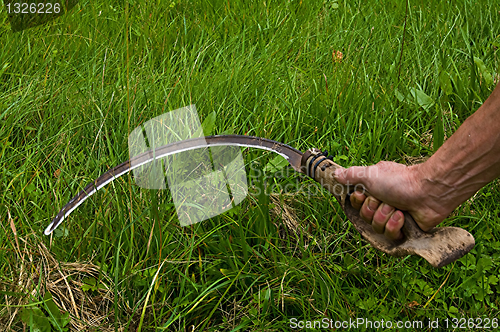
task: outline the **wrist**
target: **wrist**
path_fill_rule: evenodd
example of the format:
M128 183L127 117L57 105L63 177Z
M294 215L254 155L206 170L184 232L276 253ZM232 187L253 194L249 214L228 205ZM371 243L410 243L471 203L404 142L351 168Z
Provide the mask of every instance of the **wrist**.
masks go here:
M443 218L443 219L453 211L461 202L457 203L457 197L458 191L455 185L447 182L447 171L442 166L443 164L436 164L432 157L422 163L411 166L413 177L417 194L417 198L421 205L421 207L430 208Z

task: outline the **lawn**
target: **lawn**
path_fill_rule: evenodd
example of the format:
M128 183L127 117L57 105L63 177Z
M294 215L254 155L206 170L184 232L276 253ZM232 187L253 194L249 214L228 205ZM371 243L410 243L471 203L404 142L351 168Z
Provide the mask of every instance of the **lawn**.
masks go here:
M49 237L42 232L67 201L98 176L129 158L127 138L134 128L163 113L195 103L201 122L215 115L215 124L204 129L211 134L229 133L264 137L286 143L302 151L313 147L328 150L336 162L344 166L373 164L384 159L409 164L422 162L474 112L490 94L499 78L500 8L495 0L449 2L441 1L203 1L80 1L69 13L41 26L13 33L4 7L0 14L0 329L7 331L150 331L284 331L308 321L361 322L344 330L371 331L382 322L417 324L405 330L444 330L472 330L470 318L491 330L499 319L500 182L495 179L445 219L444 226L460 226L473 234L477 244L469 254L444 268L434 269L420 257L392 258L370 247L349 223L335 199L303 175L266 166L275 156L257 150L241 149L249 175L249 194L240 205L216 217L181 228L168 190L140 189L131 174L121 177L89 198Z

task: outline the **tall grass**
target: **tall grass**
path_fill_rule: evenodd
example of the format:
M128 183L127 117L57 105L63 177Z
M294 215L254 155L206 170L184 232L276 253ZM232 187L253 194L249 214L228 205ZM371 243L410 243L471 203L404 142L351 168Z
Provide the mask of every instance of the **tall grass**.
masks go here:
M128 159L127 136L136 127L156 115L195 103L202 119L216 111L214 134L227 133L254 135L284 142L304 151L312 147L328 150L343 166L372 164L382 160L417 163L431 154L487 98L497 80L500 26L496 1L464 1L459 4L409 1L406 15L406 1L285 1L135 1L125 4L119 1L95 2L81 1L70 13L46 25L11 34L5 11L0 16L0 187L0 213L3 230L0 234L0 261L2 321L16 331L24 324L15 305L39 306L45 288L42 282L21 288L20 284L38 273L44 257L36 254L37 243L43 242L59 262L91 262L101 269L102 280L113 280L109 290L113 304L103 309L101 329L180 330L288 330L292 316L301 320L329 319L415 320L472 317L498 318L499 226L499 181L489 184L448 218L445 224L466 228L476 236L476 249L456 263L436 271L420 258L393 259L369 247L349 224L333 198L321 190L309 195L276 191L266 195L251 195L234 210L190 227L180 228L168 191L150 191L134 186L132 176L124 176L90 198L69 217L51 239L42 235L42 230L73 195L108 169ZM291 173L283 178L258 178L250 191L271 185L274 181L307 184L311 181ZM272 156L245 150L245 161L258 169ZM84 292L90 298L99 295L99 278L91 277L95 285ZM71 311L72 324L91 324L76 317L69 304L63 311Z

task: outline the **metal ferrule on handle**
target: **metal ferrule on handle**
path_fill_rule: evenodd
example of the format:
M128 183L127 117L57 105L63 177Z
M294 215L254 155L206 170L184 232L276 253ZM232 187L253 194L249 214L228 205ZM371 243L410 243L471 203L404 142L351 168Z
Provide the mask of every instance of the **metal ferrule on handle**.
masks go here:
M475 243L473 236L464 229L455 227L443 227L435 228L427 232L422 231L409 213L404 212L405 222L402 229L404 236L402 240L393 241L374 231L372 226L361 218L358 210L352 207L349 196L357 187L350 185L346 186L336 181L334 175L335 170L341 166L333 162L332 158L318 149L310 149L303 154L301 162L303 172L318 182L321 186L327 190L339 201L347 217L363 237L374 247L392 256L400 257L410 255L418 255L424 258L434 267L442 267L462 257L474 247ZM365 195L370 196L368 192L364 190Z

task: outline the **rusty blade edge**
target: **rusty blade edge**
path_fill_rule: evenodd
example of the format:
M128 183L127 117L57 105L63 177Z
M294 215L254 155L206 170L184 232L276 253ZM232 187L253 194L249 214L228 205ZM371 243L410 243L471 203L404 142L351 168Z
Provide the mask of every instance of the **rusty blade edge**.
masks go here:
M239 135L216 135L185 140L162 146L155 149L144 152L125 162L111 169L89 184L69 201L58 213L53 219L44 232L45 235L49 235L62 223L65 218L88 198L104 186L134 169L157 159L185 151L215 146L237 146L261 149L277 153L286 159L295 171L302 172L301 165L302 152L286 144L269 139L251 136Z

